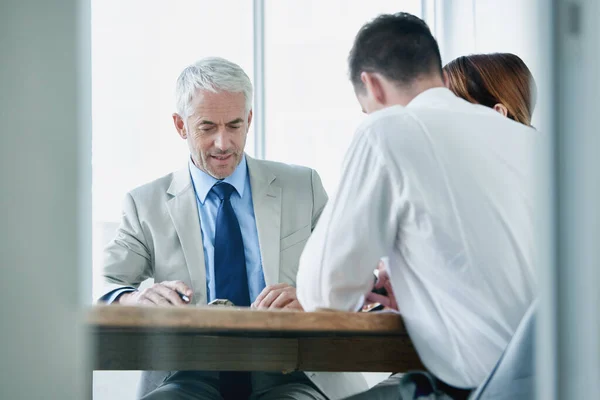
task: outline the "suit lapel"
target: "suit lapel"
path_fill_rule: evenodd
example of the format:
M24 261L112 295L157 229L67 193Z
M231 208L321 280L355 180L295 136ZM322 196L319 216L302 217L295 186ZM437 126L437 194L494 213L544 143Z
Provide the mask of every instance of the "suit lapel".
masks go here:
M199 216L195 194L191 181L188 168L187 167L174 174L173 180L167 192L173 196L167 203L168 209L182 247L194 292L194 303L201 304L206 303L206 274ZM174 266L178 268L181 266Z
M276 185L276 176L260 161L247 156L246 155L250 179L255 218L258 233L260 250L265 281L268 286L279 282L280 240L281 210L281 188Z

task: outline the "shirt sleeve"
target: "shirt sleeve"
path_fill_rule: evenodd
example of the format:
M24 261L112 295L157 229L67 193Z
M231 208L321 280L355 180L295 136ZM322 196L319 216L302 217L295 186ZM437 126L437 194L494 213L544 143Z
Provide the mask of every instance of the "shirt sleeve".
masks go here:
M400 201L401 183L398 179L393 180L382 153L373 143L372 132L357 132L356 138L349 149L343 166L338 192L327 204L301 256L297 281L297 292L299 300L306 311L311 311L321 308L354 311L362 307L365 294L371 289L373 281L373 271L381 257L389 254L397 236Z
M127 194L124 201L122 221L117 231L116 237L110 242L104 250L103 277L103 284L99 302L103 299L110 298L110 294L119 289L126 287L138 288L140 283L152 276L151 255L138 213L136 204L131 194Z
M122 294L130 292L134 292L138 289L136 289L132 287L124 287L120 289L116 289L106 294L98 299L98 302L101 303L110 304L114 303L117 298Z

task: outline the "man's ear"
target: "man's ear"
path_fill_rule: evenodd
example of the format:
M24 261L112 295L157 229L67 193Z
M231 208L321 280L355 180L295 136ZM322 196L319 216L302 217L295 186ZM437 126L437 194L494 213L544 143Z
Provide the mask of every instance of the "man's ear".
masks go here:
M187 134L185 126L185 123L183 119L179 114L175 113L172 116L175 127L179 135L182 139L187 139Z
M502 103L498 103L494 105L493 109L497 112L501 114L505 117L509 116L508 115L508 109Z
M251 124L253 116L253 112L251 108L248 114L247 125L248 132L249 131Z
M382 83L377 74L363 71L360 76L361 76L361 80L365 86L367 94L371 96L373 100L380 104L385 104L386 97L382 85Z

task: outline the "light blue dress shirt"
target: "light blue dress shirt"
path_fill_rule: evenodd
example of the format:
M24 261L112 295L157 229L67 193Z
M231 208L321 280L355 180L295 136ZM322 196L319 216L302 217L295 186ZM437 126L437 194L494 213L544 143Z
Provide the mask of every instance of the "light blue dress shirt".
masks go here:
M232 185L235 189L231 196L231 203L239 222L243 240L250 297L252 303L265 287L265 283L254 211L251 188L245 154L233 174L223 180ZM215 276L214 253L215 227L220 200L211 189L218 180L196 167L190 160L189 168L196 196L200 221L207 282L207 298L209 302L215 299Z

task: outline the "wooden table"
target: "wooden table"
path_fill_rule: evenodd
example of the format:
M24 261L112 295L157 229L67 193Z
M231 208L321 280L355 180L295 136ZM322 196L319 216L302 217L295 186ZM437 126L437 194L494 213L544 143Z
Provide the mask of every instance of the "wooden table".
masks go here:
M400 372L423 367L410 341L400 317L392 314L325 312L263 311L222 307L155 308L115 306L96 306L91 311L88 322L94 342L94 370L237 370L260 371L329 371Z

